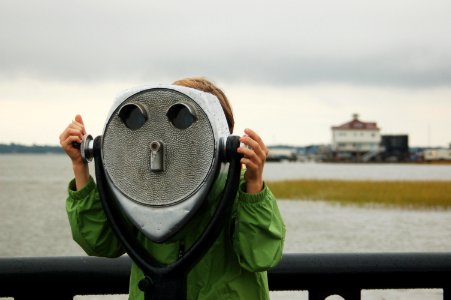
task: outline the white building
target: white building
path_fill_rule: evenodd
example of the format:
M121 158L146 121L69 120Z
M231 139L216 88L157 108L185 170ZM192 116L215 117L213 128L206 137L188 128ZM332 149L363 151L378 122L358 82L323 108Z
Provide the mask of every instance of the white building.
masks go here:
M296 161L297 159L297 154L296 149L292 148L282 147L269 147L269 152L267 157L267 161Z
M426 149L424 152L424 160L428 161L432 161L447 160L447 161L451 160L451 147L450 149L442 148L439 148L435 149Z
M363 160L367 160L381 152L381 140L380 129L375 122L364 122L359 120L357 114L354 114L352 120L341 125L332 127L332 150L335 154L335 157L339 159L344 159L355 158Z

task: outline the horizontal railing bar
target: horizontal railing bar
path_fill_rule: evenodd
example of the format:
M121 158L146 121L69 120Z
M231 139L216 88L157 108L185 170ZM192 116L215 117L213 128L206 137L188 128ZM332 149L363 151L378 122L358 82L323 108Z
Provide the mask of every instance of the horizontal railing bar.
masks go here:
M269 290L349 291L359 289L441 288L449 290L451 286L451 254L445 253L365 253L353 254L285 254L278 266L268 272ZM10 297L28 295L47 295L51 294L72 295L107 294L127 294L131 261L127 256L114 259L91 257L18 257L0 258L0 297Z
M0 258L0 296L13 296L27 294L35 294L44 295L54 294L73 295L110 294L127 294L130 273L131 261L127 255L119 258L113 259L93 257L22 257Z
M451 285L449 280L451 273L451 254L445 253L354 253L350 254L286 254L279 265L269 273L269 285L271 290L301 290L335 288L345 289L358 287L362 289L417 288L443 288Z

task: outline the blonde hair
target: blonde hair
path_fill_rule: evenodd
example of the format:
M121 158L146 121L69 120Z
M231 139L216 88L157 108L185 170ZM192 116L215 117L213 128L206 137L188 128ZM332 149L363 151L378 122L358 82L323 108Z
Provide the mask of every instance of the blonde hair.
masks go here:
M175 81L173 84L193 88L205 92L209 93L217 97L220 103L225 114L229 129L230 133L233 133L234 125L234 119L232 109L230 104L226 96L223 91L210 81L203 77L190 77Z

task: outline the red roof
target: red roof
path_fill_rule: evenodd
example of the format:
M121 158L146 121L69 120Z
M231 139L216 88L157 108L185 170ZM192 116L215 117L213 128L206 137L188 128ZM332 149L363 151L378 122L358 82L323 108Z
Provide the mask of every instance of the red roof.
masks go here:
M353 129L360 130L379 130L379 129L376 122L363 122L359 120L356 117L351 121L338 126L333 126L332 129L344 129L355 130Z

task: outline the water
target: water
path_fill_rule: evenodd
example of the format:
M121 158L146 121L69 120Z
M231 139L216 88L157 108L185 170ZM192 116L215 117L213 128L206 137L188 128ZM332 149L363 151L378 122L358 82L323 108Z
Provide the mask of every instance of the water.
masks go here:
M421 181L426 180L436 180L451 181L451 165L435 165L413 164L355 164L333 163L292 163L287 162L283 163L267 163L265 167L265 180L307 179L331 179L354 180L405 180L410 181L417 180Z
M345 206L319 201L291 201L279 199L279 205L287 227L285 252L319 253L324 252L432 252L451 251L451 211L445 210L430 211ZM72 240L65 210L66 188L72 172L69 160L65 155L0 155L0 256L76 256L85 254ZM451 181L451 166L399 165L365 165L293 163L267 163L265 171L265 179L272 180L306 178L393 180L444 180ZM364 299L376 300L387 299L441 299L441 291L399 291L394 292L366 291ZM273 299L307 299L307 292L271 293ZM104 299L103 297L91 296L80 299ZM125 295L106 299L126 299Z
M348 206L342 206L325 202L309 201L279 201L279 206L282 212L287 228L285 252L301 252L308 253L331 252L436 252L451 251L451 211L426 211L376 208Z

